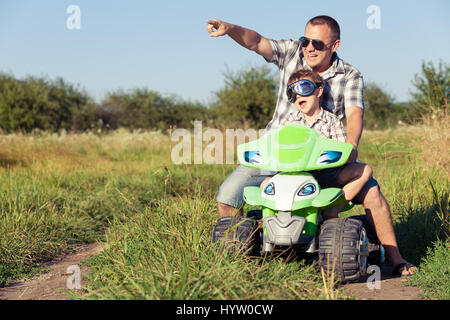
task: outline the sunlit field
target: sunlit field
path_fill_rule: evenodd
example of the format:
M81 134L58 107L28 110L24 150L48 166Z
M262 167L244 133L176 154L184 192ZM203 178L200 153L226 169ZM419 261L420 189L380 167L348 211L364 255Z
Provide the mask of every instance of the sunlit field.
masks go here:
M215 200L218 188L235 166L218 164L174 164L170 154L175 143L169 135L158 132L118 130L107 133L57 134L44 133L0 135L0 285L7 285L13 278L24 277L40 272L39 263L76 249L79 244L98 241L104 246L104 251L87 262L91 267L88 287L71 298L84 299L325 299L325 293L318 265L283 258L249 259L227 253L211 243L211 231L218 217ZM400 127L385 131L364 131L359 151L361 161L369 163L392 210L396 233L403 256L421 268L414 280L429 298L449 299L449 218L448 211L450 148L448 117L445 119L429 119L422 125ZM351 213L363 213L362 206L356 206ZM346 298L338 293L337 298Z

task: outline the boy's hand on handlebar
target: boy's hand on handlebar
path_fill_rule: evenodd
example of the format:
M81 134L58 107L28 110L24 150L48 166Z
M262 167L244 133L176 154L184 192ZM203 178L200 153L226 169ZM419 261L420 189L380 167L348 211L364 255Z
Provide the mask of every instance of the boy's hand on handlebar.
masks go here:
M207 30L211 37L215 37L222 36L227 34L230 28L230 24L222 21L220 20L214 19L212 20L207 20Z
M269 181L271 178L269 177L267 178L266 178L261 182L260 187L262 189L263 189L268 185Z

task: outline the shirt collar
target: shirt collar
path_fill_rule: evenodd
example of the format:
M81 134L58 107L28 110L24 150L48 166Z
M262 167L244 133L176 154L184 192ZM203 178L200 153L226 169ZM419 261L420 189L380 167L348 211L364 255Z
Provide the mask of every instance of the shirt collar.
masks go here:
M324 120L325 114L323 108L320 107L320 112L316 119L315 120L312 124L311 127L313 127L316 123L321 122L325 122L325 118Z
M329 69L324 73L322 77L325 78L329 78L333 77L337 74L344 74L345 72L344 65L342 59L340 59L336 52L334 52L332 58L332 63Z
M331 65L322 76L323 80L333 77L337 74L345 74L345 70L343 60L339 58L339 57L336 52L334 52L332 58L332 63ZM312 69L307 63L302 51L301 50L302 64L303 68L310 70L312 70Z
M323 108L320 108L320 112L316 119L315 120L311 125L308 124L301 111L299 109L296 113L292 114L292 120L297 121L299 121L311 128L313 128L315 124L322 121L322 122L326 122L324 118L325 116L325 114Z

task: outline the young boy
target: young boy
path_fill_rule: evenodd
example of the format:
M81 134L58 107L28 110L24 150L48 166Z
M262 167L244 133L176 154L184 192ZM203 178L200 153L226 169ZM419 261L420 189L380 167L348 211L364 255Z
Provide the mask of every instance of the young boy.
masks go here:
M338 140L344 142L346 138L344 128L342 122L333 114L325 110L320 107L320 99L323 93L323 81L317 73L309 70L302 69L293 73L288 80L287 93L290 102L297 106L298 112L290 113L288 119L281 124L297 123L302 124L317 131L321 135L327 138ZM346 205L351 200L358 194L366 183L372 177L372 168L366 164L362 163L356 162L356 153L354 150L345 165L340 167L313 171L310 172L318 182L321 188L336 187L342 188L346 199L346 203L340 206L336 206L328 209L323 212L323 219L338 218L338 214ZM262 189L266 186L270 178L266 178L261 184Z

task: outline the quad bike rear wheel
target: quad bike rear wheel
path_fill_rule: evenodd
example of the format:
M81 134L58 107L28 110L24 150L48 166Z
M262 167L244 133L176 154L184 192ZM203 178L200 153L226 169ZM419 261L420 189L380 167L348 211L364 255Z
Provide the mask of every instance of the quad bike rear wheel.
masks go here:
M383 263L385 262L385 252L383 247L376 234L375 228L370 224L368 220L366 215L356 215L349 218L354 219L361 221L363 225L366 230L369 242L368 244L369 254L367 262L369 267L371 265L376 265L381 268Z
M332 271L334 270L336 280L344 282L351 282L358 281L360 277L366 274L368 251L368 240L367 233L362 222L354 219L344 218L330 219L323 222L319 237L319 264L327 275L331 275Z

